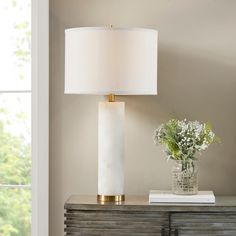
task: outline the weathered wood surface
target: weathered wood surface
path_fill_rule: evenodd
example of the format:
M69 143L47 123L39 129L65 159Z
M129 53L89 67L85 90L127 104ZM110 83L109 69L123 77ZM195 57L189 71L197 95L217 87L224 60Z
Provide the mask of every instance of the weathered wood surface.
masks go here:
M101 204L97 202L96 196L77 195L73 195L65 202L65 209L91 210L117 210L115 211L124 210L134 210L157 211L162 211L166 212L167 211L171 212L186 211L194 211L198 212L207 211L207 212L212 211L212 212L217 211L236 211L236 196L216 196L216 204L177 204L150 204L148 201L148 196L126 196L126 201L118 205L113 203Z
M191 205L149 204L147 197L137 196L128 196L125 202L118 205L111 203L104 204L98 203L95 196L79 196L73 195L65 204L65 232L67 236L155 236L187 236L191 235L196 236L214 236L224 235L231 236L236 236L236 197L232 196L216 197L216 204L210 205Z
M66 219L65 222L66 227L65 232L69 235L103 235L101 236L110 235L145 235L150 236L155 235L163 235L162 232L165 227L169 227L169 222L168 213L163 212L159 213L155 212L154 213L150 212L124 211L122 213L115 211L96 211L88 210L90 211L73 210L69 209L65 214Z
M171 229L177 229L178 232L178 236L185 236L194 235L207 236L207 235L211 236L215 235L216 236L223 235L232 236L236 236L236 212L232 213L221 213L223 212L215 213L217 212L211 213L206 212L200 213L195 213L197 212L191 213L186 212L184 213L171 213Z

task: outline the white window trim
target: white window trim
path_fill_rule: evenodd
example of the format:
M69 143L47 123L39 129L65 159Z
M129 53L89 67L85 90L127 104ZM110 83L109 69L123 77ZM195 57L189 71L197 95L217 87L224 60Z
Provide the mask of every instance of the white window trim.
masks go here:
M32 236L49 236L49 5L48 0L32 0Z

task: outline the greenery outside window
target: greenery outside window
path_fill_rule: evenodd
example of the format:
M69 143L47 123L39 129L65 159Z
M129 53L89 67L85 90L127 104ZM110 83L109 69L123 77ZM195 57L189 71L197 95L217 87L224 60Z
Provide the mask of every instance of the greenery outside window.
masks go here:
M31 93L31 0L0 0L0 26L1 30L0 49L0 138L0 236L30 236L31 234L31 174Z

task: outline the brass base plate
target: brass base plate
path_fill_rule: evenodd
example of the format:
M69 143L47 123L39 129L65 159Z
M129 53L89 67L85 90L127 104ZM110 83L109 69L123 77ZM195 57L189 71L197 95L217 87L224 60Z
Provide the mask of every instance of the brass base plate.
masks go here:
M97 200L100 202L120 202L125 201L125 195L97 195Z

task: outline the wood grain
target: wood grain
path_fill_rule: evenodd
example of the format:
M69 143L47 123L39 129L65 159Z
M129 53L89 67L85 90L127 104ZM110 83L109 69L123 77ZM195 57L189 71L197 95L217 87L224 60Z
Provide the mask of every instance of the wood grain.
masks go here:
M221 235L236 236L236 197L232 196L216 197L216 204L210 205L191 205L149 204L147 197L139 196L128 196L126 201L118 205L113 203L102 204L96 201L96 196L78 196L74 195L68 199L65 204L65 234L68 236L142 236L183 236L191 235L196 236L198 235L203 236Z

